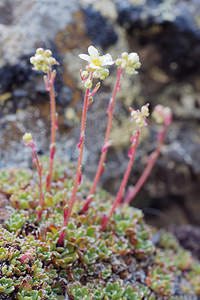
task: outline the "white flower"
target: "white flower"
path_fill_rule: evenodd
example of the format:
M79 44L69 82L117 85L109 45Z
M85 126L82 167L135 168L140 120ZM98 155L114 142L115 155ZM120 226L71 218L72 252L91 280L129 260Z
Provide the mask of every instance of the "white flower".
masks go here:
M35 55L30 58L30 63L34 65L34 70L40 71L41 70L45 73L46 73L51 70L51 67L56 64L58 64L58 63L54 57L52 57L52 53L50 49L45 50L42 48L38 48L36 51Z
M118 58L115 63L116 63L117 66L120 67L126 71L126 73L131 74L137 74L137 72L136 70L140 68L141 64L139 60L139 57L137 53L133 52L129 54L126 52L125 52L121 54L121 58Z
M27 145L31 145L29 144L33 141L32 134L30 133L26 133L23 135L23 139L24 143L26 143Z
M142 106L141 110L135 110L132 108L130 108L132 120L134 120L136 123L138 127L142 128L148 125L146 117L147 118L149 115L149 104L147 103L146 105Z
M98 51L94 46L90 46L89 45L88 50L89 55L84 54L80 54L79 57L84 60L85 60L89 63L89 67L93 70L98 70L102 69L103 66L111 65L114 63L110 54L105 54L107 55L100 56Z
M161 106L163 105L158 105L154 108L153 115L153 116L156 122L160 124L166 124L164 125L169 126L171 124L172 120L172 112L170 108L169 107Z

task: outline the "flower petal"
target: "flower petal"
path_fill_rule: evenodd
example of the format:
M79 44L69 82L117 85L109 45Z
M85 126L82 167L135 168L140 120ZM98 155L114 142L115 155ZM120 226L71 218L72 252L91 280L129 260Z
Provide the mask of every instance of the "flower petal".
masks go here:
M90 56L94 56L98 57L99 55L99 53L97 49L93 46L89 46L88 48L88 52Z
M102 65L112 65L114 63L110 54L107 53L106 55L102 56Z
M89 62L90 60L90 56L85 54L79 54L79 56L80 58Z

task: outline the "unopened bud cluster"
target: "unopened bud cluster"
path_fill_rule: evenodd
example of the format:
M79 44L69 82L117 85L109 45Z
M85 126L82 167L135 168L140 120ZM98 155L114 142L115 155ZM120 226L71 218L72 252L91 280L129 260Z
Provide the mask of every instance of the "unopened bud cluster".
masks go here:
M34 70L41 71L42 71L45 73L46 73L52 69L50 68L54 65L58 64L58 63L54 57L52 57L52 53L51 50L45 50L42 48L38 48L36 51L35 55L30 58L30 63L34 65Z
M126 71L126 73L131 74L136 74L139 72L135 71L141 67L141 63L140 63L138 54L134 52L133 52L129 54L126 52L125 52L121 54L121 58L118 58L115 63L116 63L117 66L120 67Z
M99 70L97 70L93 73L93 77L96 78L100 78L98 79L104 80L108 75L109 77L109 70L107 68L103 68Z
M91 88L92 86L92 81L93 80L89 79L89 74L90 68L87 66L85 71L82 71L81 74L81 78L84 83L84 86L87 88ZM101 69L100 69L93 71L93 73L92 78L97 79L99 79L104 80L109 74L109 70L105 68L105 69L103 68Z
M168 107L166 107L162 105L157 105L154 109L153 114L152 114L156 122L160 124L165 124L167 126L171 124L172 120L172 112L170 108Z
M145 104L147 105L142 106L141 110L135 110L132 108L130 108L131 114L132 119L136 122L136 125L140 128L142 128L148 125L146 118L149 116L149 104Z

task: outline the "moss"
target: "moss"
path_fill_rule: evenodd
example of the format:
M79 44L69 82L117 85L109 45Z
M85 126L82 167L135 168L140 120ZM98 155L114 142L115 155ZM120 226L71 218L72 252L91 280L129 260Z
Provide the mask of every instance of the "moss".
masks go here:
M200 294L199 285L200 264L194 260L189 252L182 249L174 236L164 231L158 232L159 238L157 245L153 245L153 237L155 230L150 228L144 221L142 211L131 207L124 206L117 209L106 231L101 231L101 219L111 207L112 197L103 190L99 190L91 206L86 214L79 214L91 183L86 181L79 190L78 199L67 230L64 247L58 247L57 242L63 225L63 208L67 206L66 200L72 188L73 180L73 167L57 164L55 168L52 196L47 195L45 199L46 205L40 221L38 222L35 208L38 202L38 188L32 179L34 175L30 170L8 169L0 171L0 183L1 189L7 196L12 206L12 215L0 229L0 296L3 300L6 295L11 295L12 299L60 299L64 299L66 293L70 299L120 299L128 300L157 299L173 299L177 292L193 295ZM44 162L44 173L46 171Z

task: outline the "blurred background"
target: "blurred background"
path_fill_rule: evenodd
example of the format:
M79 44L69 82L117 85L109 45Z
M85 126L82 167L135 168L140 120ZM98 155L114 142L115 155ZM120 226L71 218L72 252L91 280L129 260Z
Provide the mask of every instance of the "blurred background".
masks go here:
M200 73L200 0L79 0L0 0L0 167L10 166L18 164L24 166L31 165L30 153L24 146L21 138L25 131L31 131L37 143L40 155L48 153L50 131L48 94L45 90L42 75L32 70L29 59L38 47L50 48L61 65L57 68L56 88L57 108L59 115L59 132L57 136L57 156L65 160L76 160L77 154L75 150L79 135L79 127L83 92L79 77L79 69L85 65L78 57L78 53L87 53L87 47L92 44L104 53L109 52L115 60L122 52L138 52L142 65L138 75L124 77L116 106L112 132L113 148L109 150L107 168L102 178L101 185L112 193L116 192L127 164L127 154L132 126L129 122L129 106L137 107L147 102L151 103L151 109L158 103L171 107L174 115L173 123L168 131L162 152L148 180L140 193L135 199L133 205L143 209L147 219L153 224L162 227L172 225L195 225L196 238L200 236L198 229L200 222ZM110 77L106 79L88 113L87 138L84 156L84 175L92 179L96 170L106 126L106 110L116 75L113 69ZM156 134L158 129L153 122L145 132L138 151L133 173L128 184L134 185L145 166L147 155L153 151L156 145ZM190 234L191 227L187 227L187 239Z

